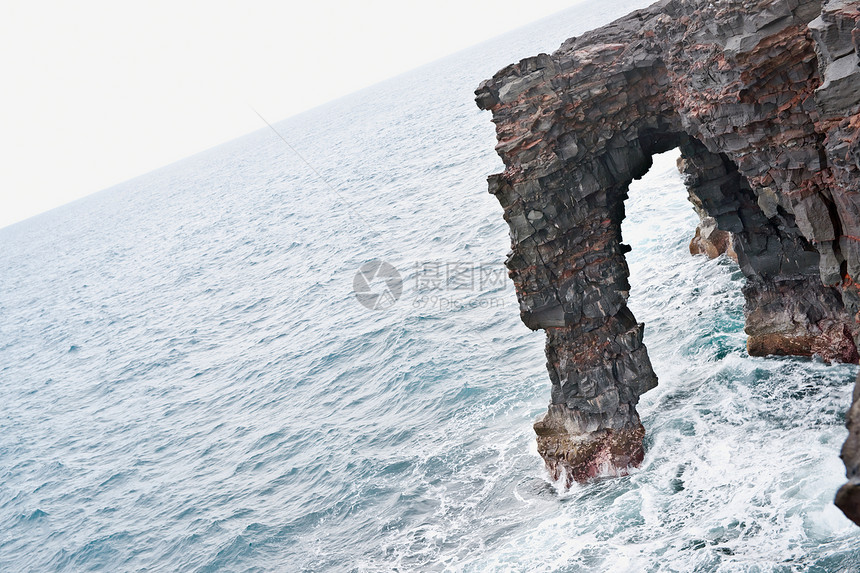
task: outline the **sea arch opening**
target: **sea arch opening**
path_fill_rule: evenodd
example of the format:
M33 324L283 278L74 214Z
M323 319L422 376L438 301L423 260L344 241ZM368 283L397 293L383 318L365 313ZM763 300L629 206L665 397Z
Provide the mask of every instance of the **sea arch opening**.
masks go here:
M701 221L698 238L705 239L702 227L711 225L707 239L721 233L736 258L744 279L742 286L748 350L753 355L805 355L834 353L845 362L857 359L852 336L819 311L823 298L831 309L841 307L838 292L821 284L818 250L803 237L787 207L770 201L766 191L756 193L727 153L709 150L703 143L681 131L645 129L637 136L615 134L608 140L602 154L570 162L564 168L514 189L515 201L506 211L516 246L508 262L519 291L523 321L533 329L545 329L547 365L552 384L551 403L545 416L535 423L539 451L555 479L564 476L568 484L600 475L621 475L644 459L644 429L636 409L640 396L658 384L643 338L644 326L626 304L631 288L626 255L631 248L623 242L622 228L630 184L647 174L655 157L677 147L681 153L678 163L691 202ZM677 229L688 238L693 229Z
M630 274L630 290L627 304L636 318L645 324L644 342L648 348L655 372L661 381L683 377L684 356L719 360L731 353L743 352L745 348L742 287L744 283L732 245L732 235L716 227L715 221L697 210L684 183L680 170L682 162L679 149L675 149L652 156L653 164L646 175L630 184L625 205L626 216L622 223L622 237L631 250L625 256Z
M509 262L513 276L520 270L516 246L523 261L535 261L535 296L529 297L518 284L523 320L532 328L543 328L547 335L547 366L552 383L551 402L546 415L535 424L539 451L555 479L564 476L568 484L600 475L620 475L643 461L645 431L636 409L640 396L658 384L643 338L645 325L638 321L627 305L630 287L626 255L631 248L623 242L622 229L630 183L643 177L653 165L653 157L679 147L685 184L695 207L703 217L711 217L715 226L727 227L742 235L748 189L737 168L725 155L713 153L681 131L664 128L671 120L653 122L665 129L628 129L609 138L603 152L592 159L570 161L568 167L539 180L527 199L520 193L521 211L531 226L530 241L517 241L517 208L508 209L516 248ZM538 228L545 213L563 213L560 224L551 222L560 233L552 234L552 227ZM527 208L539 197L546 205L540 210ZM553 192L549 202L543 201L548 191ZM553 205L553 197L563 205Z

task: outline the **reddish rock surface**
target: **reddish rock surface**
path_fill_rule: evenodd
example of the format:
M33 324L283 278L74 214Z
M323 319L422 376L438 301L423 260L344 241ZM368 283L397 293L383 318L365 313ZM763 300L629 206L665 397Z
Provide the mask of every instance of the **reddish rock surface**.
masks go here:
M712 223L713 219L709 217L701 225L697 227L695 234L689 245L690 253L694 255L701 254L706 256L711 259L716 258L724 254L737 262L737 255L733 250L731 233L716 228L715 223Z
M555 53L538 55L506 67L476 89L477 105L492 112L505 171L489 177L489 188L503 206L514 246L506 262L518 293L522 319L530 328L546 330L548 369L553 384L550 411L536 426L539 450L551 471L580 480L601 473L621 473L642 460L642 432L636 406L640 395L657 384L642 338L643 327L627 308L628 276L620 230L628 184L649 170L652 155L679 147L684 178L694 205L711 228L700 231L704 252L729 239L744 277L746 329L750 354L818 355L827 360L857 362L860 337L860 300L855 282L860 280L860 51L859 2L816 2L800 0L664 0L583 36L567 40Z

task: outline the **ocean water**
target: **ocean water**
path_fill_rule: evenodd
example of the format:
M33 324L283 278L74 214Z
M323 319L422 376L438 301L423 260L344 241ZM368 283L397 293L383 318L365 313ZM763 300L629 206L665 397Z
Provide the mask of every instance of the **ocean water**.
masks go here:
M860 570L860 532L831 503L844 471L838 456L855 367L800 359L754 359L745 354L740 273L730 260L690 257L686 245L697 223L670 153L657 157L649 175L632 186L623 231L631 251L631 309L646 325L645 340L661 385L644 396L639 409L648 432L646 461L629 476L562 489L549 479L536 452L532 424L550 400L541 332L530 332L519 320L516 298L501 266L510 243L499 205L486 191L486 175L500 170L490 118L471 102L477 83L511 61L556 47L565 39L608 21L646 3L593 2L275 125L286 143L268 128L0 232L0 571L287 571L820 572Z

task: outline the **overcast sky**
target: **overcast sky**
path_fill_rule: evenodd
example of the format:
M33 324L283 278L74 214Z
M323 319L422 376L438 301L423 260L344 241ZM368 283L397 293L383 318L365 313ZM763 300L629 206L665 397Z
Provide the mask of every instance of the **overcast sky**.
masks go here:
M578 0L525 0L407 2L402 0L287 2L53 2L5 0L0 7L0 138L0 228L263 127L251 105L272 123L567 8Z

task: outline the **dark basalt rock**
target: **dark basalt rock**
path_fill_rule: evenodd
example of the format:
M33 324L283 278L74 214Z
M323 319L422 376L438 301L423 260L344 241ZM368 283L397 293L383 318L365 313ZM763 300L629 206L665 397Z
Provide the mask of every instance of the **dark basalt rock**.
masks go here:
M476 90L478 107L492 112L505 171L489 177L489 189L501 203L511 230L512 250L506 262L518 294L522 319L530 328L546 330L548 367L553 386L549 413L535 425L539 450L552 473L581 481L599 473L619 474L641 462L643 430L635 409L640 395L657 384L642 338L642 328L625 305L629 289L621 232L627 186L650 168L652 155L677 147L683 156L680 165L692 202L702 218L696 247L707 254L732 250L748 284L743 289L749 354L817 355L828 361L858 362L860 299L855 282L860 278L860 16L860 1L761 0L664 0L592 32L567 40L553 55L541 54L506 67ZM845 463L857 465L857 448L849 448Z

